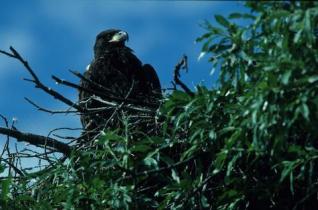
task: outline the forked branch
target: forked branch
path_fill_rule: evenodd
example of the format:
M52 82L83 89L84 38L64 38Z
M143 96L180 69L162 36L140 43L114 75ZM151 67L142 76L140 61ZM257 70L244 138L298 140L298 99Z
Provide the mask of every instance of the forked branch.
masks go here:
M183 55L182 59L177 64L175 67L174 72L174 85L179 85L186 93L192 97L194 96L194 94L180 79L180 70L183 69L188 70L188 66L187 57L186 55Z
M21 62L32 77L32 79L24 79L31 82L35 84L35 87L40 89L52 96L58 100L68 105L69 106L74 108L80 112L85 112L85 110L81 107L75 103L65 97L61 94L51 88L48 87L43 84L39 79L35 73L26 60L24 60L20 54L11 46L10 49L11 53L9 52L4 51L0 50L0 54L1 53L8 56L13 58L16 59Z

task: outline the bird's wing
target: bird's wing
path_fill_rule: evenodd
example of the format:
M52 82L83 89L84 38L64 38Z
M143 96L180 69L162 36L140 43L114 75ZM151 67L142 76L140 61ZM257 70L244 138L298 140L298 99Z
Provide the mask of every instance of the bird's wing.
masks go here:
M147 64L144 64L142 68L143 75L144 75L146 80L148 84L155 93L160 93L161 95L161 88L160 81L155 70L151 65Z
M79 92L79 100L80 102L86 98L87 97L86 94L87 96L86 92L80 89ZM90 63L86 68L86 70L83 74L83 75L85 78L89 78L91 73L90 69L91 65ZM82 78L80 81L80 86L84 88L86 88L87 84Z

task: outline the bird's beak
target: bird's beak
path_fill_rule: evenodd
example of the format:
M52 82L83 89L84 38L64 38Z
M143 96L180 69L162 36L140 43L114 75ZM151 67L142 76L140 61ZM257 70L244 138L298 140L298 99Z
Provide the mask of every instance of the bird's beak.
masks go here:
M109 42L123 42L128 41L129 37L128 38L128 33L124 31L119 31L119 32L115 34Z

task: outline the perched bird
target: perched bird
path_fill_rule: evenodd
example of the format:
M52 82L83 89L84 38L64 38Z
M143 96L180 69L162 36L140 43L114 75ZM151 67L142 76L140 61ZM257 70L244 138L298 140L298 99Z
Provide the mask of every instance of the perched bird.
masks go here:
M143 65L141 61L134 55L132 50L125 45L125 42L128 41L128 35L125 31L114 29L109 29L98 34L96 38L96 42L94 46L94 59L88 66L80 83L81 88L79 94L79 101L81 106L89 111L81 114L81 122L86 133L92 132L95 136L101 131L106 128L113 128L120 127L120 121L122 117L132 115L136 118L144 113L139 113L130 109L125 109L125 107L134 106L145 107L155 111L159 106L159 101L162 97L161 86L156 72L152 66L148 64ZM91 134L88 138L92 138Z

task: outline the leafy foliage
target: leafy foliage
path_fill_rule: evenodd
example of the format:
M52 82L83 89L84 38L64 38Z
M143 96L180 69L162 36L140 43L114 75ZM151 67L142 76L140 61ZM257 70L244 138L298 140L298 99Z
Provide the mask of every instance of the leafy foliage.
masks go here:
M131 130L128 123L125 129L105 132L96 143L98 148L86 151L74 151L72 157L63 163L59 163L43 172L28 175L15 183L10 177L1 181L1 204L7 208L18 209L194 209L313 209L317 205L318 181L318 104L317 73L318 53L317 49L318 3L309 1L273 2L257 3L249 0L246 5L254 11L248 14L233 13L227 18L220 15L215 16L218 26L206 22L205 27L208 32L197 39L203 43L202 51L209 55L209 59L213 66L220 69L219 88L212 90L198 86L194 98L181 91L174 91L165 101L160 109L159 117L161 132L156 136L144 136L141 131ZM250 23L245 26L236 25L232 19L247 19Z

